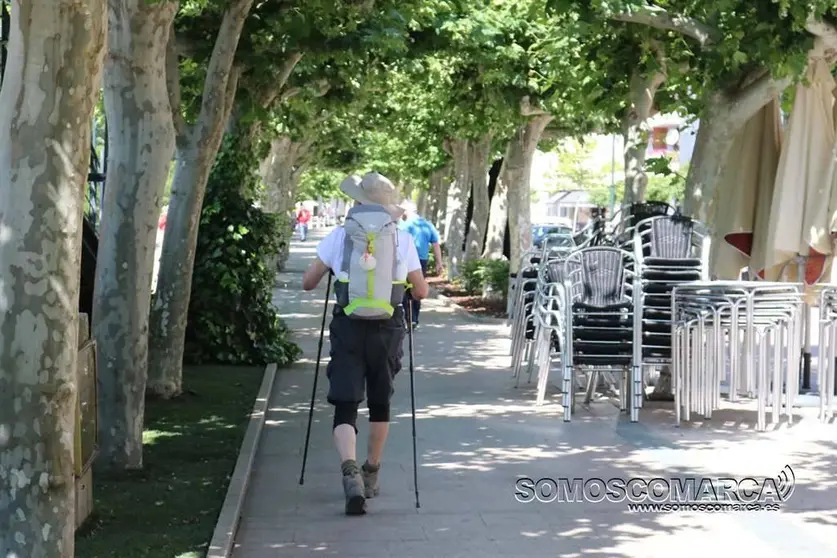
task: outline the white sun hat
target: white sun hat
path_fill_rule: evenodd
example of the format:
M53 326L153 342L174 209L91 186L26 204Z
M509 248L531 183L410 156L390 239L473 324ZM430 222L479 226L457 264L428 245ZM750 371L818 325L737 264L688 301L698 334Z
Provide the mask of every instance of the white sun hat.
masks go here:
M340 186L341 191L354 200L364 205L382 205L395 219L399 219L405 210L399 205L402 199L397 189L388 178L378 172L371 172L362 177L352 175L343 180Z

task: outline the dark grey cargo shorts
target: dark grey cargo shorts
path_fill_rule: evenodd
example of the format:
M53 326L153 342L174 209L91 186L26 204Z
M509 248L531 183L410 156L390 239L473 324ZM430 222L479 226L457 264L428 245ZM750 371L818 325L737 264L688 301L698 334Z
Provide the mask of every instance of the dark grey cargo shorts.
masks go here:
M330 360L326 371L329 382L328 401L333 405L339 402L360 403L365 399L365 393L369 404L380 405L389 404L394 391L394 378L402 368L403 346L406 330L402 308L396 308L393 317L387 320L367 320L348 318L338 306L335 310L330 326Z

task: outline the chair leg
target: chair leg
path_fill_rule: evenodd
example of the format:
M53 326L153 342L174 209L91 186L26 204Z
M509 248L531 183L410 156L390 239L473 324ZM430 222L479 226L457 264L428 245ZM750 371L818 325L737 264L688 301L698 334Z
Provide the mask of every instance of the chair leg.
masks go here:
M513 378L518 378L520 366L521 354L527 347L526 346L525 331L521 331L519 327L512 339L511 361L513 370Z
M517 346L519 342L520 331L521 323L520 325L521 317L518 312L515 312L510 318L511 325L510 328L511 339L512 341L510 345L509 356L514 356Z
M524 340L522 343L527 343L521 350L517 352L517 357L513 361L513 377L515 380L515 388L519 387L522 363L523 359L519 353L528 353L529 350L531 350L529 343Z
M641 397L639 397L638 402L639 403L638 408L643 408L644 404L644 395L647 384L646 373L645 375L645 370L641 366L640 376L640 380L641 384L640 387L640 391Z
M642 385L642 366L632 366L633 378L633 383L631 413L631 422L639 422L639 410L642 405L642 400L644 392Z
M562 397L562 401L564 409L564 422L570 422L573 408L573 400L574 396L573 391L573 381L574 371L572 365L563 366Z
M540 339L539 344L538 375L537 390L537 397L536 406L542 405L545 399L545 394L548 382L548 378L551 365L551 354L549 345L550 339L550 333L547 329L545 339Z
M624 368L620 377L620 387L619 391L620 407L620 411L623 412L627 411L628 405L628 391L629 385L628 372L629 368Z
M594 369L588 372L586 385L585 392L585 397L584 401L585 405L589 405L591 403L594 391L599 379L599 371Z
M540 362L538 356L545 350L547 350L540 339L541 335L539 331L536 331L534 338L534 342L530 344L530 349L527 360L527 368L528 376L527 383L531 385L533 372L536 362Z

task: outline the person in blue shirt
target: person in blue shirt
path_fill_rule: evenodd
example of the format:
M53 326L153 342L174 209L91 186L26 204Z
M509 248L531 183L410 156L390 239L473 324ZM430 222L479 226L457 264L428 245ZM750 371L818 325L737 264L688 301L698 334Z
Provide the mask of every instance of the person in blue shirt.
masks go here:
M415 205L408 201L403 204L405 211L399 224L399 228L408 232L413 238L424 276L427 275L429 257L431 245L434 251L436 272L438 276L443 274L443 267L439 233L434 225L422 217L417 213ZM412 308L412 328L418 325L421 303L406 293L403 302L405 314L410 311L409 304Z

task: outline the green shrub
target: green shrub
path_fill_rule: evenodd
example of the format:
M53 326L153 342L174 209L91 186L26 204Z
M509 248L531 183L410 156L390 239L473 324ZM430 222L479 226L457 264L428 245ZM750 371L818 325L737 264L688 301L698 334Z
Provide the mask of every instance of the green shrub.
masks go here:
M286 218L266 213L254 205L254 196L259 183L254 171L259 166L252 149L242 149L236 137L226 137L208 182L200 222L186 335L186 361L192 363L258 364L272 362L284 366L296 360L302 351L288 339L288 330L271 303L275 276L268 263L288 241L289 233Z
M436 266L434 250L431 249L429 254L428 261L428 265L427 276L435 276L436 272Z
M465 262L461 270L461 274L457 282L467 294L472 295L481 294L484 281L484 270L485 260L470 260Z
M486 290L499 293L505 298L508 292L509 264L507 260L480 259L467 261L462 268L462 272L457 282L468 295L482 295Z
M486 260L483 273L483 285L489 287L492 291L502 293L504 300L507 296L509 283L509 274L510 270L509 261L504 259L498 260Z

